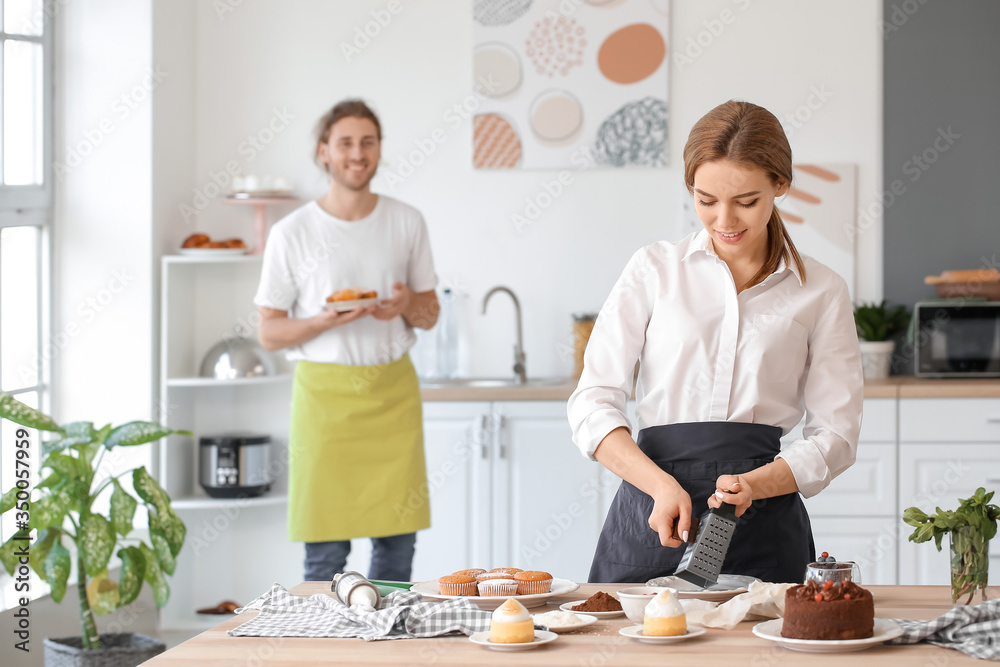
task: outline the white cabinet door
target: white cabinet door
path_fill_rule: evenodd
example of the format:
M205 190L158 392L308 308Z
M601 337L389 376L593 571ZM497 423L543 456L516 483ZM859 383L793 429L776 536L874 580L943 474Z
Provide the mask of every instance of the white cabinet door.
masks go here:
M900 444L900 516L907 507L916 506L929 513L939 506L944 509L955 509L958 505L958 499L970 497L980 485L992 490L1000 489L1000 450L995 443L953 443L944 442L931 444ZM943 542L942 552L938 552L932 542L917 544L907 541L912 529L900 520L899 551L900 584L950 584L950 576L947 538ZM991 552L990 584L1000 584L1000 554L995 548Z
M919 442L985 442L1000 443L1000 398L950 398L916 399L900 399L900 441L904 443Z
M860 566L862 585L891 585L897 583L895 519L891 518L844 518L814 517L812 521L813 533L817 554L825 551L839 560L852 560Z
M572 441L564 402L547 401L543 402L506 402L494 404L493 422L499 426L494 454L494 524L493 567L507 565L550 572L552 576L586 582L606 508L603 466L582 456Z
M896 443L878 443L860 442L855 463L831 482L829 486L817 495L803 501L812 517L826 516L897 516L896 500Z
M488 566L492 527L490 523L491 485L490 472L492 443L486 428L485 418L490 414L490 403L481 402L424 402L425 451L428 481L427 497L431 510L431 527L418 533L412 576L415 581L431 580L460 569Z

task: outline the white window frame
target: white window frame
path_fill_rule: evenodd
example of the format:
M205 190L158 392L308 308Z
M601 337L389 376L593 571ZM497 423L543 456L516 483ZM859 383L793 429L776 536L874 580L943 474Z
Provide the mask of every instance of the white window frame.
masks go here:
M39 395L39 409L47 410L49 370L43 354L43 345L50 337L51 309L51 272L50 265L53 210L53 99L54 77L53 54L53 11L42 1L42 34L36 36L8 33L5 25L0 32L0 132L2 128L4 110L2 81L4 46L8 40L23 41L42 45L42 75L43 79L42 96L42 183L33 185L4 185L0 177L0 228L7 227L34 226L39 228L36 262L40 298L37 307L38 336L36 341L38 377L35 386L0 387L4 391L14 395L36 391ZM4 1L0 0L0 17L2 15ZM2 169L2 154L0 154L0 169Z
M30 36L6 32L6 25L0 32L0 77L3 71L4 44L9 40L41 44L43 56L42 75L44 80L42 93L43 117L42 138L43 146L42 185L22 185L16 186L4 185L0 178L0 226L48 225L51 219L52 201L53 121L53 23L50 9L43 3L42 36ZM3 88L0 84L0 130L2 130L3 112ZM0 0L0 13L4 3Z
M0 228L30 226L38 228L38 242L36 248L36 275L39 297L36 307L37 322L36 347L37 378L33 386L0 387L1 390L15 396L37 392L38 406L43 412L51 412L51 370L44 354L44 346L51 338L52 279L51 260L53 208L53 155L54 151L53 114L54 65L53 44L54 15L50 3L42 0L42 35L32 36L6 32L7 25L0 29L0 132L3 127L3 87L2 83L4 46L9 39L42 44L42 184L5 186L0 175ZM34 599L48 593L48 586L32 574L33 582L30 598ZM11 606L0 590L0 611ZM0 567L0 585L6 585L8 580L6 572ZM0 17L2 17L4 0L0 0ZM0 543L10 536L0 535ZM0 354L4 350L0 339ZM37 476L37 466L33 472Z

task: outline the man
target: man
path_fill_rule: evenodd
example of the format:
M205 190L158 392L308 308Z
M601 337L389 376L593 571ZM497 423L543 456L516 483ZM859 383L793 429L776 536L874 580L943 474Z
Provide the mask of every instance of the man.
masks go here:
M416 342L413 327L429 329L436 323L439 306L434 290L437 281L424 220L415 208L369 189L380 159L381 129L378 118L364 102L349 99L334 106L317 124L315 159L329 175L330 190L318 200L307 203L274 225L265 250L261 280L255 301L260 313L259 340L269 350L286 349L288 358L296 360L289 441L289 538L305 542L305 580L327 580L344 569L352 537L372 537L373 547L369 578L409 581L417 531L430 526L419 385L406 351ZM380 301L341 312L326 305L328 296L347 289L379 292ZM425 501L414 509L412 498ZM352 302L334 302L350 309Z

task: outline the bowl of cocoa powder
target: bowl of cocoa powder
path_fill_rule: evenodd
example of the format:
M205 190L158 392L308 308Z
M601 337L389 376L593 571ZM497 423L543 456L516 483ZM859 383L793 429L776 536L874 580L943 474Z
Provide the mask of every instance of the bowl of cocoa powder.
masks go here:
M606 618L618 616L624 613L621 604L618 599L611 594L603 592L597 592L588 599L569 602L560 605L560 609L566 611L586 613L601 618Z

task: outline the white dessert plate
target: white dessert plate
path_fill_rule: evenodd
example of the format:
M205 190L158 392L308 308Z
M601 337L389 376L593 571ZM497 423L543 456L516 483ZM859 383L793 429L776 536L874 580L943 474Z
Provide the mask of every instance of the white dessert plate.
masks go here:
M506 643L490 642L489 637L490 632L486 631L475 633L469 637L472 642L495 650L508 652L529 650L537 648L542 645L554 641L557 637L557 633L539 630L535 630L533 641L520 643Z
M223 256L242 255L247 253L248 248L179 248L178 253L182 255L193 256L201 256L205 257L214 256Z
M655 644L676 642L685 640L705 634L707 632L705 628L691 625L687 626L687 631L685 635L665 636L647 636L643 634L643 625L632 625L620 629L618 634L646 643L655 643Z
M379 300L378 298L367 298L365 299L357 299L353 300L329 302L324 305L324 310L334 310L338 312L346 312L369 305L377 304Z
M760 623L754 626L752 630L756 636L772 641L789 649L806 652L821 653L836 653L863 650L900 636L904 631L898 624L889 619L875 618L874 623L873 636L869 638L848 640L812 640L781 637L783 619L776 619Z
M578 612L573 610L572 607L579 605L587 601L585 600L578 600L564 603L559 606L559 609L569 612L578 614L584 614L596 617L597 619L610 618L623 615L625 610L613 611L596 611Z
M687 581L675 576L658 577L647 581L646 586L663 586L672 588L677 591L677 598L682 599L698 599L717 602L723 602L747 591L750 584L758 579L754 577L742 575L721 574L716 584L704 589Z
M490 597L442 595L437 581L419 582L412 585L411 590L420 593L426 598L432 600L467 599L473 602L481 609L489 611L494 610L510 598L516 599L527 608L532 608L544 605L549 598L571 592L579 588L579 584L564 579L554 578L552 584L550 592L541 594Z
M546 612L541 612L532 616L536 625L546 625L551 632L561 633L573 631L596 623L598 619L596 616L579 612L569 612L575 614L581 618L581 622L570 625L555 626L555 627L545 624L544 621L537 618L541 613L548 613Z

